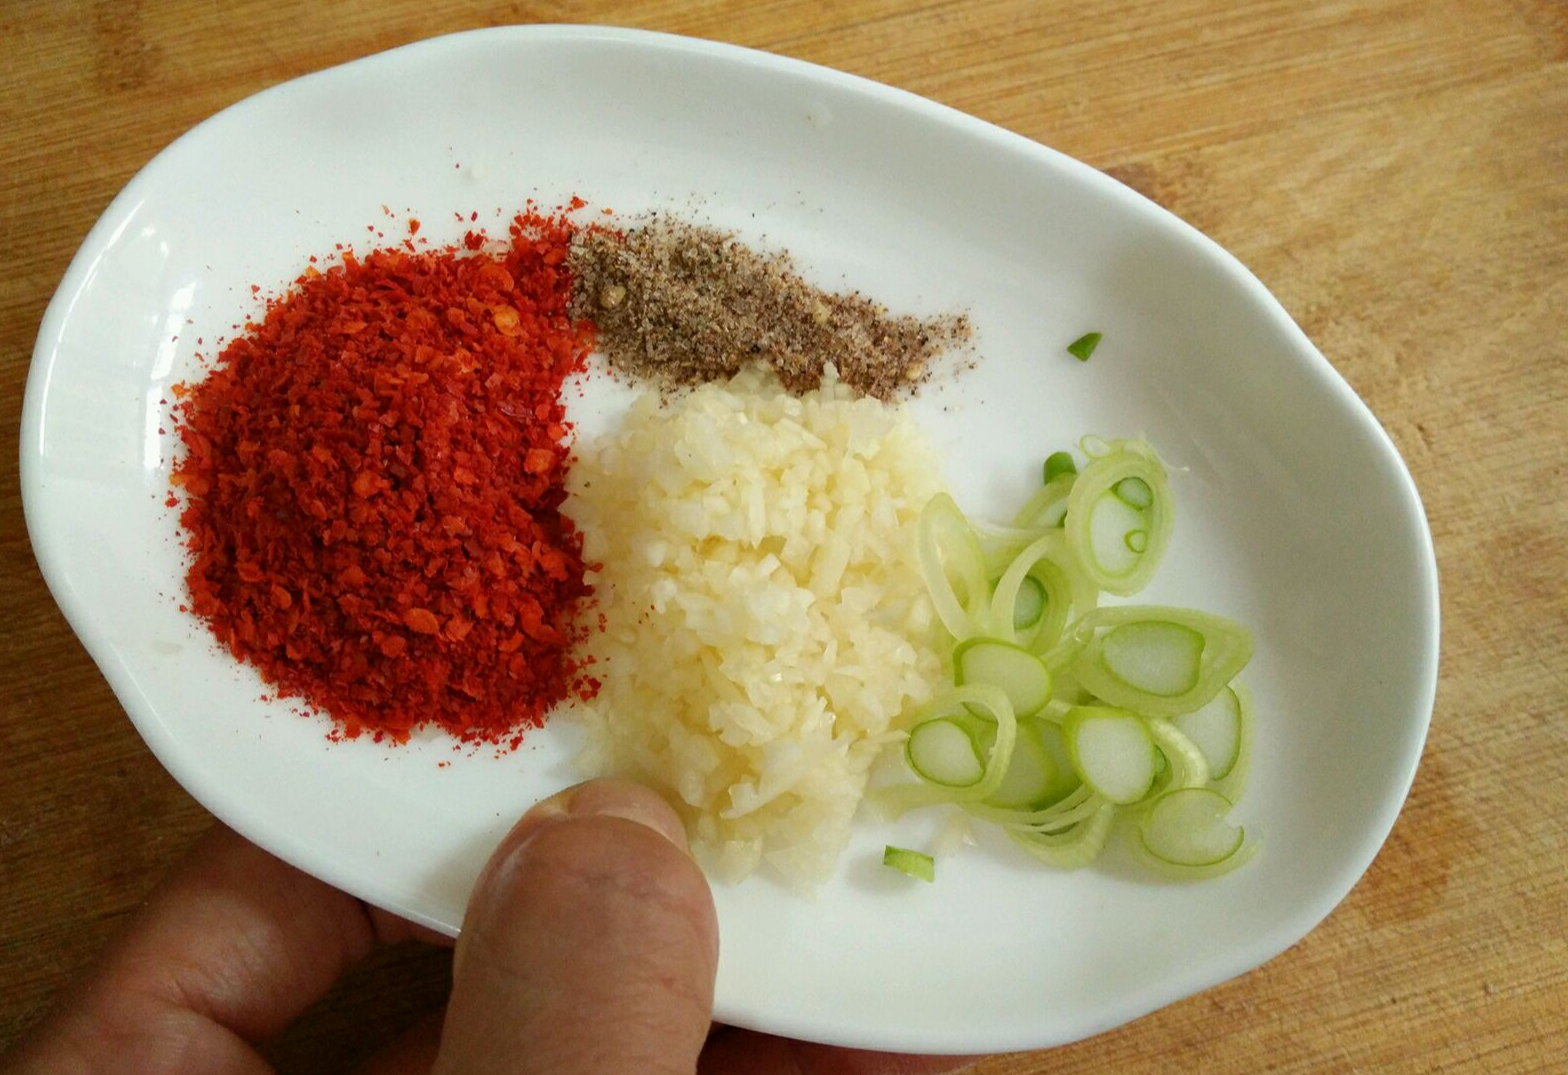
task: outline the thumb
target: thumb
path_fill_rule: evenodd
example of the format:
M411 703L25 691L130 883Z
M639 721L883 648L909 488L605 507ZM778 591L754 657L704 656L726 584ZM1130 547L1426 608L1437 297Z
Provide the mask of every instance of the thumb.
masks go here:
M535 806L506 837L481 874L469 903L453 966L454 983L433 1075L535 1075L692 1074L709 1028L718 941L716 920L708 884L687 852L682 824L671 807L646 787L623 781L598 781L572 788Z

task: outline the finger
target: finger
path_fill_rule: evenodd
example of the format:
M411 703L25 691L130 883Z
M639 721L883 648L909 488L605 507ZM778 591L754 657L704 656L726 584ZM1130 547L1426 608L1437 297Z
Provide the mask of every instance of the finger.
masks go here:
M18 1057L20 1072L132 1070L150 1075L198 1070L215 1075L268 1070L247 1043L275 1034L325 992L349 965L370 951L378 939L375 925L360 902L289 866L220 826L211 831L158 887L121 936L28 1040Z
M965 1070L979 1061L979 1057L945 1056L922 1056L844 1049L795 1041L733 1028L722 1028L711 1037L698 1066L699 1075L937 1075Z
M455 955L453 989L435 1072L439 1075L539 1075L629 1075L633 1073L692 1073L708 1030L717 957L717 929L711 897L704 878L686 851L683 829L676 813L650 790L629 782L607 781L582 785L535 807L504 840L475 885Z

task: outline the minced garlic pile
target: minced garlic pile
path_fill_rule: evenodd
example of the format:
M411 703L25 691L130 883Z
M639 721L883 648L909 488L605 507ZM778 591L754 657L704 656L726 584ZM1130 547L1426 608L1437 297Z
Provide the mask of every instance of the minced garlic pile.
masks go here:
M852 394L830 371L821 389L794 398L772 374L752 370L663 401L653 392L637 400L620 432L587 447L570 476L568 510L585 534L584 560L604 565L593 581L607 626L589 645L604 687L596 700L577 709L589 732L583 762L589 773L629 775L663 789L685 814L697 856L713 877L738 881L766 863L795 888L809 891L832 874L878 750L899 736L899 720L940 676L940 661L932 646L934 615L917 566L914 535L921 508L942 488L940 463L925 436L902 409Z

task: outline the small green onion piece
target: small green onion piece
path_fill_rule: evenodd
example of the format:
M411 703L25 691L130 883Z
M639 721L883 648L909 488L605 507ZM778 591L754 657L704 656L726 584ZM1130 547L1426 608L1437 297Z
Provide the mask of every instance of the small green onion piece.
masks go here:
M1147 550L1148 540L1148 532L1144 530L1133 530L1126 533L1124 537L1124 542L1129 550L1135 553L1142 553Z
M884 852L883 864L899 871L910 877L930 883L934 881L934 860L931 855L887 844Z
M1014 606L1013 615L1013 626L1015 630L1024 630L1034 626L1039 622L1048 601L1048 596L1043 585L1034 576L1026 576L1021 582Z
M1095 332L1089 332L1068 345L1067 351L1081 362L1087 362L1103 337L1103 333Z
M1140 510L1147 508L1153 503L1153 492L1147 482L1138 477L1127 477L1116 483L1113 490L1116 496L1129 505Z
M1043 469L1043 482L1047 484L1059 475L1066 474L1077 474L1076 464L1070 452L1064 451L1053 452L1045 461Z
M1140 831L1144 848L1157 859L1174 866L1187 867L1213 867L1229 859L1242 849L1245 838L1245 831L1224 821L1232 806L1231 802L1216 792L1201 788L1184 788L1167 792L1156 799L1142 819Z

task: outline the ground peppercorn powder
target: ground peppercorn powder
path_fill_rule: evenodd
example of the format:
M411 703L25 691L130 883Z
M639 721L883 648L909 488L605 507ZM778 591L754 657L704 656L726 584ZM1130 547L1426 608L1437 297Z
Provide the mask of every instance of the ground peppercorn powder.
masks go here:
M587 228L574 237L570 258L575 282L572 315L597 325L599 346L612 368L674 388L727 379L754 362L769 365L794 395L819 388L827 364L835 366L839 380L858 394L891 401L929 379L937 356L970 340L971 326L965 314L922 318L892 315L883 305L858 292L834 293L812 286L796 270L787 251L756 251L727 232L656 214L621 229Z

